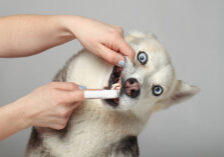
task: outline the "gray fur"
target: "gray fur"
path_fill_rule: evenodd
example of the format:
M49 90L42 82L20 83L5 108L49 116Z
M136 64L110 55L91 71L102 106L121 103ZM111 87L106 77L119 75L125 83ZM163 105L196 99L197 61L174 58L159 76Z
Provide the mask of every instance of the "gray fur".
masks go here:
M112 144L111 147L111 153L112 155L118 157L116 156L121 157L121 156L128 157L138 157L139 155L139 150L138 146L137 137L135 136L129 136L125 137L116 143Z
M133 64L127 60L124 68L122 72L122 79L126 80L130 78L135 78L142 86L141 94L136 100L123 95L119 95L119 105L112 110L105 107L107 104L99 100L92 100L84 101L74 112L66 128L59 131L51 129L41 128L34 128L27 149L26 157L60 157L75 156L86 157L139 157L137 137L143 129L152 113L156 111L167 107L178 102L188 99L197 93L199 89L179 81L175 78L175 72L169 57L165 49L157 40L150 35L135 32L127 36L127 40L139 54L139 49L144 49L144 52L151 57L151 61L143 66L139 64ZM94 89L107 87L108 83L109 77L113 67L107 64L86 50L84 48L83 53L78 54L79 57L73 56L57 74L52 81L66 82L70 81L82 84ZM160 97L156 96L151 93L151 89L154 83L161 84L167 89ZM134 42L139 40L139 45ZM133 63L139 63L136 59Z

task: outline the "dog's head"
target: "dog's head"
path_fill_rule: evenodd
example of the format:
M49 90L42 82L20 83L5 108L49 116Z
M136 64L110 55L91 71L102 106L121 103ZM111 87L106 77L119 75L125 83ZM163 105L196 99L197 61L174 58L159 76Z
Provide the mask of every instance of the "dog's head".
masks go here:
M178 103L191 97L196 94L199 90L197 87L186 84L179 80L176 81L175 72L169 57L166 51L153 35L149 34L144 34L140 32L133 32L126 37L126 39L136 52L135 59L133 63L130 60L126 58L126 63L124 68L114 67L113 71L110 77L109 84L109 88L112 88L112 84L119 82L121 90L119 99L109 99L105 101L115 109L121 109L125 110L136 109L136 108L144 110L156 110L170 106L171 104Z

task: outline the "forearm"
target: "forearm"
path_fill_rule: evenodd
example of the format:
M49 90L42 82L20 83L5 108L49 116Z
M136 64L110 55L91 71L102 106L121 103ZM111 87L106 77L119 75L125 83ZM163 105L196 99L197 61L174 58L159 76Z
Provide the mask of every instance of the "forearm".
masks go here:
M71 40L75 38L74 32L71 32L70 28L73 22L72 21L76 19L75 16L51 15L53 16L41 15L18 15L16 16L12 16L0 18L0 57L20 57L33 55L41 52L52 47L62 44Z
M0 141L15 133L24 129L30 127L30 120L28 114L29 113L26 113L27 110L24 104L21 103L20 100L10 104L6 105L2 107L0 107Z
M18 15L16 16L12 16L0 18L0 57L20 57L34 55L55 46L62 44L71 40L77 38L84 47L91 52L97 56L102 58L108 63L120 66L124 66L124 56L128 56L132 60L134 59L135 53L134 51L123 38L123 30L121 27L103 23L102 22L78 16L64 15Z

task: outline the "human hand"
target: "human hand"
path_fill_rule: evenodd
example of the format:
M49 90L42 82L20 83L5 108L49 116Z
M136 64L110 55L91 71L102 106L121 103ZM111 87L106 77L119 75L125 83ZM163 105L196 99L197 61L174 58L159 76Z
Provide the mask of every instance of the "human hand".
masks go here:
M124 39L123 34L123 30L121 27L103 23L101 22L86 18L82 17L76 16L74 22L75 22L74 29L72 30L76 38L80 41L83 46L91 52L100 57L104 59L108 63L120 66L124 66L124 57L122 56L126 56L130 58L129 59L133 61L134 57L134 51L128 44Z
M67 82L53 82L36 89L33 91L28 95L18 100L21 104L25 105L24 108L24 113L28 116L25 116L28 123L28 127L30 126L47 127L59 130L64 128L68 122L69 118L73 111L84 98L83 90L80 90L78 85L73 84L75 83Z

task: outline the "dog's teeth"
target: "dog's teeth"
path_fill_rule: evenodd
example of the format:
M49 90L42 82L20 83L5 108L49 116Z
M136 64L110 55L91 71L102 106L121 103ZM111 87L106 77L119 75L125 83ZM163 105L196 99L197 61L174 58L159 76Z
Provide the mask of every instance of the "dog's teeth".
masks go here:
M120 88L120 84L118 83L114 83L116 84L113 84L111 89L115 89L119 90Z

